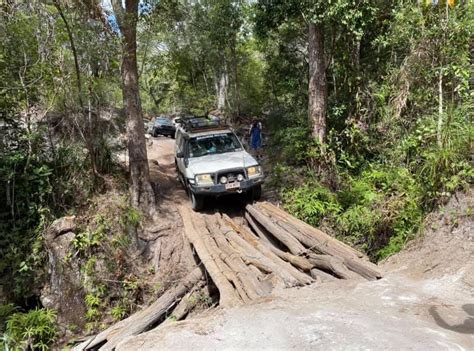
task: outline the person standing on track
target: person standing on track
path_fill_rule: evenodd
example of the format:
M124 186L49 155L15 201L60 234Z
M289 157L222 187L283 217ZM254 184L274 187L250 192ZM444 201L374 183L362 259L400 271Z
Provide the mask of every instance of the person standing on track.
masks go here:
M259 121L254 121L251 127L249 132L251 149L257 158L261 158L262 157L261 153L262 143L262 125Z

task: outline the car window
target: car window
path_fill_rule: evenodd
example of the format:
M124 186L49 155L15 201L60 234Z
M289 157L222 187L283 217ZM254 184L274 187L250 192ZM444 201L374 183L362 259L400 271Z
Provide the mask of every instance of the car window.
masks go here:
M168 119L164 118L157 118L155 121L155 125L171 125L171 123Z
M241 151L242 147L236 136L232 133L225 134L220 134L197 137L190 139L189 144L189 157L199 157L212 154L217 154L237 151Z

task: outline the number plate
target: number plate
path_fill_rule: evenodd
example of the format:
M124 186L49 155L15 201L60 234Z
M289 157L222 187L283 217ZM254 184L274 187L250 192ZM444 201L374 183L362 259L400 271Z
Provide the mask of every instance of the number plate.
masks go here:
M229 190L230 189L235 189L240 188L240 182L232 182L234 183L229 183L225 185L225 188Z

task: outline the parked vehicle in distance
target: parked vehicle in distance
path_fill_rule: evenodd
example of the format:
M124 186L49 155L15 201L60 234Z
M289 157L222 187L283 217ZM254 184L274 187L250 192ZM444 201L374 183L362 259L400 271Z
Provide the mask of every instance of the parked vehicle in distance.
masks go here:
M204 118L186 118L181 120L181 124L176 133L175 162L180 180L186 189L191 199L193 210L197 211L203 208L206 197L217 197L237 193L248 194L251 200L258 200L261 195L261 187L264 180L264 175L261 167L257 160L246 151L235 134L229 127L221 125L218 121L214 121Z
M168 136L175 138L176 129L172 122L168 119L164 117L159 117L155 119L153 127L152 134L155 138L159 135Z
M182 119L182 117L174 117L172 120L172 122L176 129L179 127Z
M153 121L148 121L147 125L146 126L145 131L146 133L151 135L153 131L154 123Z

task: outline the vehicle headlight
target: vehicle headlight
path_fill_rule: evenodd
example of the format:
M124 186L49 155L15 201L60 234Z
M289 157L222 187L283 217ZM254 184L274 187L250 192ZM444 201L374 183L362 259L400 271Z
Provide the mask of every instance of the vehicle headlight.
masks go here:
M255 166L247 168L248 177L251 178L257 177L262 175L262 170L261 166Z
M244 180L244 176L242 174L238 174L237 177L237 181L239 181L240 182Z
M200 175L196 175L196 183L199 185L213 185L214 183L211 174L202 174Z
M220 183L225 184L226 184L228 180L227 177L223 176L220 178Z

